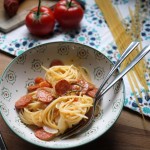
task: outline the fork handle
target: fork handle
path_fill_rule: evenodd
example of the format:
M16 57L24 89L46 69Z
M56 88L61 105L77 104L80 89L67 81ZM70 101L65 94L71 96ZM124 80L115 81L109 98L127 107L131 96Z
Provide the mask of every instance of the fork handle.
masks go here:
M125 59L139 44L139 42L132 42L123 53L120 58L114 65L111 70L105 78L99 88L97 92L97 95L95 96L98 96L98 93L101 92L105 84L112 75L114 72Z
M147 46L138 54L126 68L114 79L112 83L111 83L101 92L100 92L96 98L96 101L100 100L100 99L113 85L119 80L129 71L144 57L150 50L150 45L148 46Z
M0 132L0 150L7 150L5 143L1 134Z

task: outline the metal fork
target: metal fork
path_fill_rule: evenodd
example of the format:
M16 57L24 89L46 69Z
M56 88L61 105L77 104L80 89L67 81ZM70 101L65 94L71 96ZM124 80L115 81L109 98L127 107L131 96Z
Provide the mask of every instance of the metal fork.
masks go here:
M123 53L119 59L114 65L111 70L107 75L101 84L96 94L96 98L97 97L99 92L100 92L105 85L108 80L112 75L114 72L120 65L131 52L139 45L139 42L132 42Z
M7 150L5 143L1 134L0 132L0 150Z
M65 133L61 136L61 139L65 139L82 132L84 130L93 122L95 110L96 106L98 102L99 101L100 101L102 97L115 83L119 80L131 69L147 54L150 50L150 45L148 46L146 46L132 61L123 71L119 74L118 75L103 91L100 91L102 89L97 90L100 92L95 93L97 94L96 95L94 102L93 107L91 107L91 110L87 113L88 119L89 120L82 120L81 123L73 128L69 131ZM101 88L101 86L99 87Z
M103 88L108 80L112 75L114 72L124 60L135 48L136 47L139 45L139 42L132 42L127 48L121 56L120 58L115 64L112 68L111 70L105 78L101 84L97 92L95 97L97 97L100 92ZM76 131L79 127L79 129L87 122L83 120L79 123L79 124L69 130L62 135L61 138L64 138L62 139L69 137L67 136L72 136L69 134L73 134L73 132L78 132ZM85 115L88 116L90 115L88 114L92 111L90 111ZM96 106L97 105L93 106L96 107ZM95 111L95 108L94 109Z

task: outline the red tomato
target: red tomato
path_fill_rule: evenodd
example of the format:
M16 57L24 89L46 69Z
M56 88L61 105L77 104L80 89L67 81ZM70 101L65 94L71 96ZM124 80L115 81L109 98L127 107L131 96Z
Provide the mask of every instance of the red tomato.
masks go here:
M54 9L54 14L56 19L60 25L64 28L73 28L78 26L83 17L84 11L80 4L74 0L60 0L56 5Z
M50 8L43 6L41 6L39 10L39 14L37 13L38 11L38 7L33 8L28 14L26 17L25 22L28 29L31 33L35 35L40 36L46 35L52 32L53 32L54 27L55 23L55 18L53 13Z

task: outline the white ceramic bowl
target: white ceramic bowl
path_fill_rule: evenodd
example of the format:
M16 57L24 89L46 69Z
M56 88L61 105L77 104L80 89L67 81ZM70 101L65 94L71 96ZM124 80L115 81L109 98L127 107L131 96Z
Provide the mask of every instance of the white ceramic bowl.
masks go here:
M37 76L44 76L44 71L41 67L41 65L48 67L50 63L53 59L58 59L62 60L66 64L73 64L82 66L87 68L89 71L93 81L97 87L99 86L106 75L110 70L112 63L102 54L96 50L87 46L81 44L68 42L55 42L41 45L33 48L25 52L19 56L14 59L8 66L4 72L2 76L0 87L0 103L1 113L3 118L7 124L18 136L27 141L34 144L42 147L51 148L69 148L74 147L88 143L99 137L107 131L116 121L120 114L123 107L124 99L124 88L123 83L121 80L105 94L101 103L101 110L100 114L96 117L94 122L91 127L84 132L72 138L67 139L63 140L56 138L51 141L42 141L36 138L33 133L32 129L23 124L18 116L18 113L15 108L15 101L19 98L26 93L26 87L34 82L34 78ZM116 72L112 77L112 79L116 76Z

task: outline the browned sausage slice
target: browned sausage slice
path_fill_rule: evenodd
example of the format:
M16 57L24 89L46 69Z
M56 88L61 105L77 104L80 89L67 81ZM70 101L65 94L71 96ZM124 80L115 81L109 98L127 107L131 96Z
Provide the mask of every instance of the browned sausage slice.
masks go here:
M86 94L89 89L90 88L89 83L84 80L79 80L74 83L72 83L71 88L73 91L79 94L80 93L82 93L82 95Z
M50 65L50 67L61 65L65 65L64 64L61 60L56 59L52 61Z
M87 92L89 88L89 84L85 81L84 80L80 80L76 83L81 87L81 90L82 94L86 94L86 92Z
M40 85L38 84L34 85L31 85L27 87L28 92L32 92L38 89L39 87L40 89Z
M98 90L99 89L95 88L87 92L87 95L93 98L94 98Z
M41 77L41 82L39 77L39 79L37 78L36 80L40 80L38 81L35 81L35 84L33 85L28 86L27 88L29 92L32 92L38 89L39 88L45 87L52 88L52 84L49 83L45 80L43 80L43 82ZM39 82L39 83L38 84L38 82Z
M58 95L61 95L66 94L67 91L71 90L71 84L66 80L61 80L57 82L55 86L55 90Z
M34 80L36 85L37 84L38 84L44 81L44 78L39 76L37 76Z
M20 0L4 0L4 7L7 13L10 17L14 16L16 14L19 7L19 4Z
M44 129L37 129L39 130L35 131L35 133L34 133L36 137L40 139L41 140L47 141L51 139L56 135L54 134L46 132Z
M36 95L38 100L45 103L49 103L53 100L55 99L51 92L49 92L44 89L39 89L38 88L37 93Z
M15 104L15 106L18 110L19 109L26 107L32 100L32 95L26 95L22 96Z
M52 88L52 84L46 81L43 81L39 83L40 87L47 87Z

